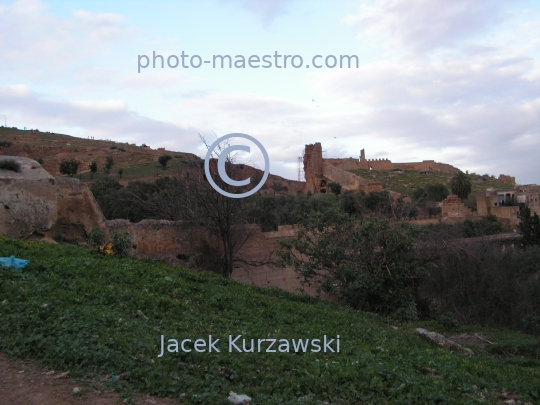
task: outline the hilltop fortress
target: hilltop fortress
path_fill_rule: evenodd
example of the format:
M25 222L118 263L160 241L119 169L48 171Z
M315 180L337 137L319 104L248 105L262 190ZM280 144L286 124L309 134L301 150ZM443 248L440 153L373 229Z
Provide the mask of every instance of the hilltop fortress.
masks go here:
M378 171L387 170L416 170L426 172L441 172L456 173L460 170L448 164L435 162L434 160L425 160L421 162L397 163L393 163L388 159L365 159L365 149L361 149L359 159L350 158L328 159L323 158L321 143L318 143L306 145L303 160L306 183L306 191L310 191L314 193L324 193L328 192L328 184L332 182L340 183L345 190L363 191L367 193L374 191L382 191L382 186L380 182L370 181L348 171L351 170L374 170Z

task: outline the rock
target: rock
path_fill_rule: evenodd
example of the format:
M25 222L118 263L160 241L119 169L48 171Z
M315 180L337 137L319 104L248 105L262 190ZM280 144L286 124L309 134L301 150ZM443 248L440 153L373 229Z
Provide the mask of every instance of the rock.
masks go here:
M43 239L47 241L51 241L58 236L78 242L85 242L89 232L95 226L107 232L104 217L88 186L74 178L61 177L55 178L43 169L39 163L31 159L22 157L0 155L0 162L10 161L14 163L16 170L10 170L0 169L0 235L6 235L24 239L31 238Z
M105 219L95 199L88 186L75 178L63 177L57 177L56 182L57 208L57 216L54 227L54 233L68 239L80 242L85 242L88 235L92 228L96 227L106 231Z
M81 392L79 388L77 387L73 388L72 394L73 393L75 395L79 394Z
M436 343L441 347L446 350L454 352L471 357L475 356L473 351L467 348L465 348L451 340L446 339L443 335L435 332L430 332L426 330L421 328L417 328L416 331L419 335L424 337Z
M57 217L57 200L54 177L45 171L36 161L27 158L10 156L0 156L0 162L10 161L19 167L17 171L0 169L0 226L0 235L7 235L20 238L28 238L32 236L45 236L52 237L51 232Z
M57 379L66 378L68 376L69 372L66 372L62 373L56 376L55 378Z
M229 394L228 401L236 405L247 405L251 404L251 398L245 395L241 394L237 394L231 391Z

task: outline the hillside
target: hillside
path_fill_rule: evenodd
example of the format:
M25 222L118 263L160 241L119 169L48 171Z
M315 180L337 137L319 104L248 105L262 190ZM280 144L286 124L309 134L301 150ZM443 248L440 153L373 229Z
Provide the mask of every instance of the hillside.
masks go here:
M121 143L110 141L84 139L67 135L44 132L39 132L0 127L0 140L7 140L13 144L9 147L0 147L0 154L27 157L35 159L41 157L43 161L43 167L50 173L55 176L61 175L59 171L59 164L62 160L75 158L81 162L81 180L90 180L90 175L88 167L92 161L96 161L99 169L94 177L94 181L104 176L102 168L107 156L113 156L115 163L111 173L116 174L119 168L123 169L122 178L131 179L137 179L155 176L157 171L162 175L164 170L156 169L158 157L166 153L175 158L174 161L181 170L186 161L200 159L194 154L170 151L162 149L154 150L149 147L137 146L133 144ZM173 169L167 169L172 173Z
M81 162L80 173L76 176L83 181L97 180L106 176L102 169L107 156L113 156L115 163L110 176L118 177L118 169L123 168L122 179L138 179L153 180L158 175L172 174L183 169L188 162L200 158L190 153L170 151L163 149L154 150L149 147L138 146L131 144L109 141L84 139L66 135L44 132L39 132L0 127L0 141L5 140L13 144L9 147L0 147L0 154L27 157L35 159L42 158L44 168L53 175L60 176L59 164L62 160L74 158ZM373 180L382 182L383 189L388 189L410 197L415 189L430 184L439 183L448 184L451 177L451 173L437 172L427 175L411 170L404 173L385 171L355 170L351 172L369 180ZM488 188L507 189L510 185L494 178L485 176L480 180L474 180L479 176L473 175L472 188L473 193L477 191L484 191ZM270 184L274 181L283 182L293 193L298 189L298 185L291 187L292 181L273 175L266 184ZM165 153L173 157L165 171L158 165L158 158ZM96 161L98 165L98 171L91 180L88 166L92 161Z
M181 403L198 404L226 404L229 391L248 394L256 405L311 403L316 404L408 404L442 403L447 404L502 403L502 399L513 398L540 405L540 379L539 362L531 359L509 358L475 347L476 358L470 358L447 352L413 334L414 324L390 326L386 319L305 296L290 294L277 289L265 289L240 284L213 274L203 274L142 260L93 254L83 248L47 244L0 237L0 257L14 255L31 261L23 271L0 267L0 350L16 357L36 359L51 369L69 371L70 378L85 381L90 385L104 375L125 376L121 380L113 378L106 384L119 390L129 404L134 389L160 396L184 397ZM261 352L247 353L228 350L228 335L246 339L246 349L251 346L251 339L307 339L340 338L340 352L284 352L266 353L264 341ZM220 339L217 352L166 353L159 358L162 334L167 339Z
M381 181L383 189L394 191L406 196L411 196L416 189L427 185L440 183L444 184L449 188L449 183L453 173L439 172L433 172L429 174L420 174L420 171L409 170L405 172L383 171L355 170L351 172L369 180ZM503 182L493 177L479 176L475 174L471 174L472 195L478 191L484 191L489 188L500 189L509 189L513 186Z

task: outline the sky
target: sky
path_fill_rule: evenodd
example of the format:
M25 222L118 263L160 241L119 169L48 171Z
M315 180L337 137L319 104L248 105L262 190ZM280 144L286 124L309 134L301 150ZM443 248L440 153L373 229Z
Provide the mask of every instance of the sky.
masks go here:
M0 124L79 136L148 145L205 156L205 143L230 133L246 133L261 141L270 158L270 173L297 180L297 160L306 144L321 142L326 158L357 157L363 147L367 158L387 158L397 163L430 160L447 163L469 172L513 175L520 184L540 183L540 2L533 0L500 1L482 0L387 0L365 1L341 0L230 0L130 1L0 0ZM214 55L231 55L233 66L222 68L218 59L214 67ZM256 167L265 166L255 152L250 160ZM350 67L341 55L355 56ZM264 54L272 67L261 67Z

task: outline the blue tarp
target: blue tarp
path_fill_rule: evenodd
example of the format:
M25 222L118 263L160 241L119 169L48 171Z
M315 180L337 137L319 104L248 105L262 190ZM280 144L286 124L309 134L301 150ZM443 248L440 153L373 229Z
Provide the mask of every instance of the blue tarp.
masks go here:
M12 256L8 258L2 257L0 257L0 265L1 265L5 267L12 267L16 269L21 269L25 267L29 262L29 260L25 260L16 258Z

